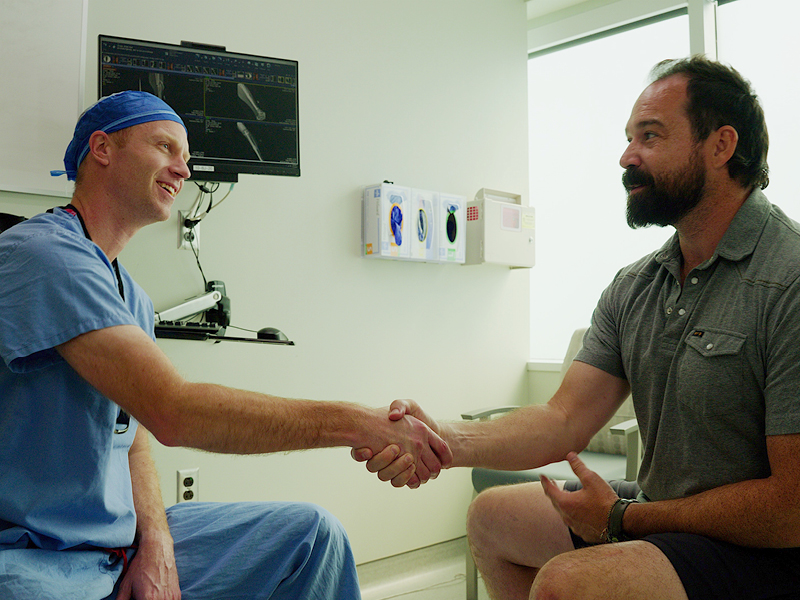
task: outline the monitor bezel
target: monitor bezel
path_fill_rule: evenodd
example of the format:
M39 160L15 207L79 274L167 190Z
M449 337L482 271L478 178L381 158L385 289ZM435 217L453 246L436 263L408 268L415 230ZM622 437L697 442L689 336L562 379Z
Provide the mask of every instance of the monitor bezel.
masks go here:
M297 164L267 162L255 160L233 160L219 157L193 156L188 163L192 174L189 179L194 181L237 182L239 174L270 175L296 177L300 177L299 78L295 83L295 99ZM103 71L102 46L105 41L151 46L179 52L223 55L227 57L264 62L277 62L292 65L297 74L299 70L299 64L296 60L228 51L224 46L216 46L191 42L182 42L180 45L152 40L145 40L105 34L98 34L98 55L97 60L98 72L97 87L99 99L103 93Z

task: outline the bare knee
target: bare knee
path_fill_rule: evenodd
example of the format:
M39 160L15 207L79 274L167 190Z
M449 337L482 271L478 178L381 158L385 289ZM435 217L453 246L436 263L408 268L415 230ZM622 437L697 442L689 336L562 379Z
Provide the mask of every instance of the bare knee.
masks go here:
M498 505L496 488L491 488L482 492L473 500L468 509L466 526L468 539L473 550L485 547L494 543L496 536L492 532L496 530Z
M545 564L539 571L531 589L530 600L559 600L580 597L576 595L576 590L580 588L578 566L569 553L554 558Z
M640 600L688 600L680 579L669 561L655 546L643 541L616 544L595 546L558 555L546 563L539 571L531 587L530 600L556 600L580 598L586 600Z
M554 556L574 549L569 533L560 516L554 509L549 499L545 496L539 483L525 483L491 488L476 496L469 509L467 520L467 533L473 553L478 563L480 555L496 555L521 565L538 568Z

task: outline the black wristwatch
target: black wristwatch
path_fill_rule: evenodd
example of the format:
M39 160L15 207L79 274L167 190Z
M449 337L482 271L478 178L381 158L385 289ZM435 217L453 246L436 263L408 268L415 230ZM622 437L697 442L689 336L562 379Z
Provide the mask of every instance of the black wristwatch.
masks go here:
M635 500L623 499L618 499L612 507L609 513L607 524L607 540L612 543L631 540L624 534L622 525L624 512L630 504L636 502Z

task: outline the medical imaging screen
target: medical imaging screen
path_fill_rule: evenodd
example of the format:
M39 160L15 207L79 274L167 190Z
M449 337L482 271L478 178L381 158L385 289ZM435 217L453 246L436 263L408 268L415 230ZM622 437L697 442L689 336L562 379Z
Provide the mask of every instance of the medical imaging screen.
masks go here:
M297 79L298 63L294 61L232 53L221 48L184 46L100 36L99 43L99 92L101 97L125 90L147 91L164 100L180 115L187 126L193 171L207 165L239 172L293 175L299 175L299 148Z

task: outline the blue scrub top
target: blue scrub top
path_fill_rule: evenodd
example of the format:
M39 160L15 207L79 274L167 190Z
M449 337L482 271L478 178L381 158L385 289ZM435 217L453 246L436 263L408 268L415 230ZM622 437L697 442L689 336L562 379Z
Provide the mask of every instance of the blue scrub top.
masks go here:
M99 247L85 237L77 214L57 208L11 228L0 236L0 449L0 549L33 546L53 550L87 546L122 547L132 544L136 525L127 455L137 428L133 418L125 434L113 433L120 408L81 378L55 351L56 346L87 332L117 325L139 325L153 338L154 313L151 300L120 265L125 300L120 295L115 270Z

